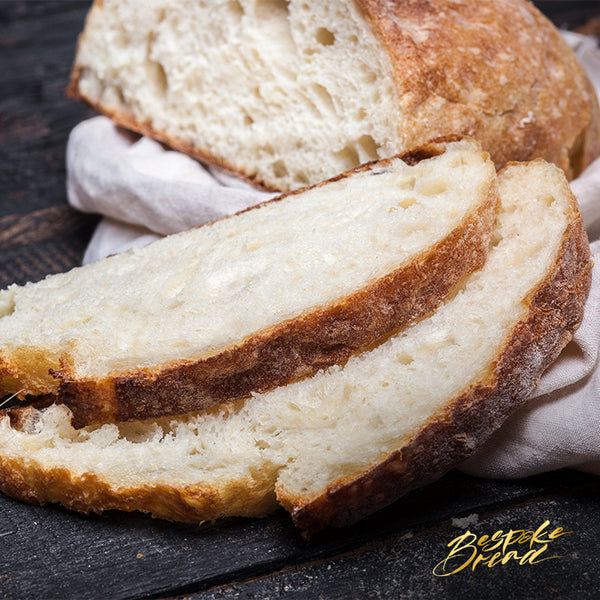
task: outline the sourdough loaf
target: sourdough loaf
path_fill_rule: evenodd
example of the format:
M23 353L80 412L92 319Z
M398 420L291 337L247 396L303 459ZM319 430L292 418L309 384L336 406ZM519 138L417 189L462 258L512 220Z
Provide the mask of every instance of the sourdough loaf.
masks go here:
M346 525L388 503L409 490L434 479L473 452L532 391L540 375L569 340L581 320L591 275L590 250L577 205L560 170L539 160L527 165L510 165L499 177L501 206L485 266L467 277L434 313L347 362L272 391L181 417L73 429L68 408L57 404L43 410L19 407L0 420L0 488L6 493L29 502L59 502L77 511L144 510L157 517L187 521L205 520L227 515L263 515L281 504L291 512L296 523L309 533L330 525Z
M21 287L14 285L0 293L0 391L24 397L29 394L56 394L73 409L76 425L183 413L270 389L339 362L412 320L428 314L464 275L483 264L498 204L494 165L474 140L465 140L431 145L407 156L371 163L320 185L267 202L237 215L156 242L150 245Z
M69 91L125 127L153 137L196 157L228 169L270 189L285 191L316 183L366 161L396 155L445 135L465 135L477 138L499 167L510 161L543 157L564 169L569 177L577 175L600 151L600 119L595 92L573 54L551 23L526 0L332 0L324 3L299 0L145 0L95 0L79 43Z

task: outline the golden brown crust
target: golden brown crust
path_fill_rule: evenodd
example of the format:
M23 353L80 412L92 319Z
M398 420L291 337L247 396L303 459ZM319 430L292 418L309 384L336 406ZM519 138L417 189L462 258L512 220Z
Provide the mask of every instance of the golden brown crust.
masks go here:
M218 403L248 397L254 392L264 392L307 376L332 365L345 363L350 356L369 347L383 337L430 313L464 276L483 265L499 202L496 186L491 181L487 196L477 210L466 216L458 227L437 244L387 276L330 305L321 307L252 335L238 344L213 356L195 361L180 361L146 370L121 374L100 379L78 379L69 368L67 359L54 375L60 379L57 401L66 404L73 413L73 426L78 427L103 422L116 422L178 414L205 409ZM444 145L434 144L404 156L404 160L413 164L443 151ZM359 170L369 170L373 165L365 165ZM385 166L389 161L378 161L377 165Z
M249 481L239 481L216 490L205 484L182 486L161 483L124 487L114 486L90 472L77 477L65 468L44 469L38 464L25 464L24 459L0 456L0 488L6 495L31 504L59 503L72 510L87 514L91 512L100 514L108 510L139 511L149 513L152 517L181 522L197 522L213 520L228 515L259 517L274 511L278 506L273 489L272 481L259 482Z
M490 371L476 384L452 401L414 434L408 443L381 461L353 477L346 478L316 497L308 498L294 497L281 489L277 490L277 500L291 513L297 525L309 535L325 527L346 525L378 509L411 490L434 480L473 452L528 396L544 370L558 355L580 323L591 280L592 258L581 216L576 216L565 232L553 268L527 299L528 312L507 337L504 349ZM261 516L278 506L273 490L277 467L267 465L250 480L222 483L216 489L201 483L186 486L165 482L157 484L146 483L131 487L120 487L92 474L77 476L62 468L43 469L37 462L4 456L0 458L0 489L8 495L32 503L59 502L72 509L84 512L100 512L112 509L145 511L156 517L172 520L191 521L209 520L225 515ZM28 425L27 408L17 408L8 413L15 428ZM578 213L573 204L573 216Z
M527 317L515 327L493 369L479 383L451 402L413 435L406 445L366 471L338 482L316 497L304 499L287 495L284 490L278 490L278 499L292 515L295 522L308 536L328 526L345 526L387 505L411 490L437 479L454 466L471 455L527 398L537 384L542 373L557 357L581 322L584 306L591 284L592 258L583 222L580 217L566 229L554 268L531 295Z
M154 128L150 123L138 121L133 115L123 110L112 109L89 97L82 94L79 89L79 80L81 76L81 67L74 66L66 92L71 99L83 101L99 113L109 117L119 126L165 144L173 149L193 157L206 164L220 169L246 181L261 190L276 192L281 191L274 186L263 180L255 173L246 173L237 169L224 158L216 156L205 150Z
M596 94L585 72L556 28L530 3L523 0L481 0L477 2L448 0L357 0L390 56L404 120L400 125L402 142L397 152L422 145L441 136L455 135L475 137L489 153L499 169L510 161L526 161L540 157L561 166L569 179L576 177L600 154L600 111ZM276 191L275 185L254 172L242 172L234 166L235 157L215 156L205 149L183 141L155 128L148 122L140 122L124 109L111 109L80 92L81 68L75 63L68 89L70 97L82 100L123 127L163 142L173 148L245 179L260 188ZM101 3L95 2L94 8L101 9Z
M477 211L467 216L459 227L436 246L416 258L409 264L334 304L311 311L251 336L237 345L208 358L175 362L151 369L121 373L101 379L78 379L73 373L68 352L61 357L59 370L40 350L22 348L24 368L13 355L0 353L0 390L30 402L30 396L52 393L73 410L75 427L101 422L133 420L200 410L223 401L247 397L253 392L262 392L312 374L325 367L344 363L350 355L369 346L381 337L432 311L460 278L483 264L487 253L487 246L499 200L495 183L491 182L487 197ZM454 138L438 140L398 157L408 164L413 165L443 153ZM319 188L357 173L383 169L393 161L394 157L364 164L311 187ZM304 192L305 188L266 201L241 212L247 212ZM31 375L35 363L36 377Z
M446 0L359 0L391 57L404 114L412 116L401 126L408 148L449 132L475 137L491 155L498 169L510 161L525 161L540 157L556 164L572 179L600 153L600 123L597 98L585 73L559 32L531 3L520 0L483 0L479 2ZM581 138L585 138L585 152L570 159Z
M261 477L222 484L216 489L207 484L183 485L164 483L148 483L130 487L118 487L91 473L77 476L62 467L43 469L38 463L0 455L0 488L5 494L29 503L58 502L71 509L85 513L115 509L127 511L141 510L157 518L188 522L211 520L225 515L262 516L274 510L278 501L291 512L295 522L308 535L328 526L343 526L373 512L413 489L437 479L453 466L467 457L523 402L536 384L540 375L570 339L581 320L591 280L591 257L583 225L580 218L564 234L560 257L551 272L531 295L528 316L514 328L494 369L475 386L450 403L415 434L409 443L363 473L339 482L311 500L293 497L278 489L277 499L272 488L277 473L266 468ZM9 413L14 427L27 422L26 408L21 407Z

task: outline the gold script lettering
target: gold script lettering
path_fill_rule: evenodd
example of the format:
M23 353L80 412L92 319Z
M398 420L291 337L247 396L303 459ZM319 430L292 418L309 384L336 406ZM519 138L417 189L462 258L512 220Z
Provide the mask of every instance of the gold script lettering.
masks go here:
M470 566L473 572L478 565L484 565L491 568L499 564L505 565L511 561L517 562L521 565L534 565L546 560L561 558L561 556L541 556L547 551L550 544L561 536L573 532L566 532L562 527L558 527L548 533L547 529L551 522L547 520L535 530L510 530L506 532L499 530L490 535L483 535L479 537L468 530L455 538L447 546L450 550L445 558L434 567L433 574L439 577L446 577L457 573ZM527 544L528 550L522 553L517 549L509 548L514 545L522 545Z

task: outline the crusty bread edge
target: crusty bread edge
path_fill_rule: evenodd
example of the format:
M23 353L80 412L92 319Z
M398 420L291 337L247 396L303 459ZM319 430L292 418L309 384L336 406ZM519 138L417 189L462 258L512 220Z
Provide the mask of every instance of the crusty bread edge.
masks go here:
M483 202L464 217L460 225L439 242L396 270L344 298L273 326L250 336L235 346L206 359L177 362L150 369L97 380L76 378L68 369L68 362L55 374L61 381L57 401L65 404L74 412L73 424L77 427L99 422L132 420L178 414L204 409L221 402L249 397L254 392L263 392L313 374L334 364L344 364L351 355L366 349L385 336L431 313L462 278L484 264L499 202L496 185L492 180Z
M34 361L38 365L48 363L48 372L34 376L20 366L19 360L15 360L11 353L0 350L0 391L5 394L13 394L21 400L29 401L29 397L48 394L69 396L76 392L81 395L78 403L89 406L84 410L78 411L83 415L89 411L91 416L94 403L98 405L95 421L102 420L102 415L107 418L118 418L116 408L112 405L115 394L115 379L81 382L74 378L71 359L68 352L49 361L35 348L20 348L19 353L23 355L36 355ZM319 188L344 179L358 173L367 172L376 168L385 168L394 160L399 159L411 166L444 153L447 144L462 140L455 136L449 136L396 156L367 162L319 183L280 195L244 209L234 214L222 217L218 220L235 218L243 213L259 209L264 205L282 201L287 198L300 195L311 189ZM144 387L142 380L156 375L150 371L128 374L119 385L123 389L129 386ZM120 421L141 417L132 406L129 410L125 410ZM485 221L490 219L492 206L487 205L482 208L482 215ZM488 200L497 203L497 191L492 189ZM249 338L246 349L251 352L254 344ZM209 226L216 221L212 221L197 226L196 229ZM346 301L341 298L339 310L343 312ZM164 368L173 372L175 365L164 364ZM379 285L389 289L389 282L382 280ZM489 235L484 231L486 223L481 223L482 234ZM221 361L223 369L228 370L226 362ZM78 419L80 423L89 422L86 418ZM184 410L192 410L193 406L186 406ZM323 325L327 324L327 319L323 317ZM157 416L163 413L159 411L153 414ZM332 307L332 316L336 308ZM387 326L387 332L393 327ZM212 368L207 364L206 369ZM477 264L470 269L477 268Z
M459 130L452 131L456 135L467 134L479 140L490 153L499 171L513 161L525 162L540 158L554 163L564 171L568 181L578 177L600 154L600 112L599 99L588 75L572 50L552 22L532 3L528 1L523 2L523 7L546 37L545 44L565 60L563 67L571 79L572 86L581 88L583 104L576 113L579 124L577 129L567 127L561 122L552 121L555 127L548 127L546 131L533 128L526 141L521 141L518 148L511 147L509 136L505 135L501 138L484 143L467 120ZM412 54L414 50L410 32L406 35L402 28L403 18L399 19L394 4L380 0L356 0L388 54L396 75L396 88L401 88L400 82L406 79L405 56ZM417 60L414 74L409 68L410 76L417 86L417 95L434 94L444 96L429 80L419 86L417 82L423 75L418 73L420 67ZM563 140L555 133L556 125L563 129L566 136ZM546 103L541 108L554 114L555 106ZM447 54L442 47L435 53L442 58ZM428 38L435 48L438 40L434 37ZM416 9L407 4L405 9L410 13ZM409 145L418 145L422 135ZM522 153L523 148L529 148L528 152ZM439 118L444 119L443 112Z
M108 117L121 127L161 142L174 149L244 180L259 189L276 192L287 191L262 178L255 172L246 172L232 165L228 161L190 143L177 138L155 128L148 122L140 122L133 114L122 109L111 109L81 92L79 84L83 69L77 62L78 50L65 94L74 100L82 101L99 113ZM578 132L570 131L571 140L559 148L566 154L560 160L554 159L565 172L569 180L575 178L596 158L600 155L600 110L597 96L585 71L573 55L569 71L582 79L587 97L587 120ZM389 15L390 5L378 1L356 0L373 28L374 35L378 36L393 65L397 68L397 57L394 51L394 35L383 30L382 23L390 20ZM540 27L546 28L554 43L564 47L564 51L572 54L571 50L550 21L536 8L525 1L528 9ZM558 152L558 147L549 142L549 146L542 152L520 156L507 157L516 160L526 161L541 157L551 161L552 155ZM78 39L77 50L85 36L87 24L93 11L102 10L103 0L94 0L86 20L86 24ZM502 168L507 164L503 154L503 141L499 139L494 148L487 149L498 153L503 159L495 159L497 168ZM412 145L426 144L429 140L422 139ZM460 131L454 131L453 135L459 135ZM552 132L546 132L546 135L552 137ZM536 147L540 140L535 139ZM398 80L394 83L398 88Z
M22 458L0 456L0 488L3 493L15 499L31 504L58 503L69 509L85 514L95 513L100 514L110 510L118 510L127 512L142 511L156 518L180 522L198 522L211 521L226 515L246 517L261 517L271 513L279 506L273 491L272 480L244 480L228 482L217 489L205 484L184 486L164 484L144 484L133 487L116 487L91 472L76 476L64 467L45 469Z
M523 403L536 384L542 372L558 355L580 323L591 282L592 259L582 219L578 217L566 230L553 269L531 295L528 316L513 329L494 368L483 381L456 399L418 431L407 444L364 473L331 487L324 493L308 501L296 498L278 488L276 500L272 487L277 474L267 464L256 479L224 483L218 490L206 484L184 485L146 484L135 487L116 487L92 473L76 476L61 467L47 469L21 458L0 455L0 489L7 495L29 503L57 502L71 509L85 513L117 509L126 511L141 510L157 518L187 522L212 520L224 516L264 516L281 504L292 514L295 522L308 536L326 527L347 525L384 506L413 489L435 480L474 451L507 417ZM27 406L3 412L18 426L19 417L26 421Z
M103 10L103 0L94 0L88 12L84 27L78 38L75 60L65 93L71 99L83 102L99 113L108 117L119 126L163 143L173 149L188 155L206 164L220 169L251 184L258 189L275 192L284 192L289 190L282 190L259 178L256 173L246 173L231 165L227 161L216 156L191 144L153 128L150 124L138 121L132 114L122 110L111 110L89 97L83 94L79 88L79 82L82 72L82 67L76 63L79 49L86 35L86 29L93 12Z
M306 537L328 526L345 526L389 504L413 489L436 480L458 463L467 458L516 410L524 403L537 384L542 373L558 356L582 321L585 302L591 285L592 257L583 222L580 215L566 230L553 268L544 280L530 295L528 315L513 330L492 369L474 386L449 403L425 425L415 432L407 444L357 476L345 478L314 498L298 498L278 488L278 500L292 514L295 524L303 530Z

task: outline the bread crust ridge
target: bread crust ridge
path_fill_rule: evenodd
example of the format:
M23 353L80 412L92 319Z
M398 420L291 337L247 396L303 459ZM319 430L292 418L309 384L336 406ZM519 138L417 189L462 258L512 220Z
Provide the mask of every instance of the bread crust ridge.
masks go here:
M572 198L569 224L564 231L553 262L542 281L525 298L523 316L508 332L494 362L466 389L455 396L396 448L350 475L333 482L321 492L310 497L302 497L283 488L277 465L266 463L252 470L252 478L240 476L214 484L204 481L188 484L165 481L144 481L131 485L120 485L90 470L80 475L61 466L45 467L36 460L27 460L25 451L11 455L8 447L0 457L0 489L10 496L31 503L59 502L72 509L86 513L116 509L129 511L140 510L159 518L189 522L210 520L227 515L261 516L273 510L280 504L290 512L296 524L309 536L326 527L348 525L386 505L415 488L437 479L455 465L472 454L506 418L524 403L545 370L569 341L582 320L585 302L591 285L592 257L582 219ZM10 429L35 429L35 408L21 407L3 411L0 426L3 435L11 436Z
M434 1L356 0L389 56L402 114L397 152L425 144L441 136L454 135L475 137L490 154L498 170L511 161L527 161L540 157L561 167L570 179L577 177L600 153L600 110L595 92L585 72L553 24L530 3L520 0L466 2ZM150 119L140 120L124 107L109 107L81 92L79 82L83 73L81 65L75 62L66 94L84 102L122 127L160 141L175 149L239 177L262 189L277 191L280 187L257 169L236 166L235 157L217 156L199 144L187 142L153 125ZM91 11L102 11L102 2L95 1ZM528 52L523 51L523 38L528 41Z
M76 427L103 422L135 420L202 410L219 403L248 397L255 392L264 392L310 375L333 364L344 364L350 356L365 349L411 322L427 317L462 278L484 264L499 200L496 187L492 184L484 202L474 211L465 216L461 224L441 241L395 271L328 306L323 306L251 336L235 346L208 358L164 365L157 368L109 377L100 380L78 379L70 371L67 358L55 375L60 380L57 401L66 404L73 412L73 423ZM417 156L422 159L424 150Z
M385 506L414 489L438 479L454 466L467 458L514 412L524 403L537 384L542 373L556 359L582 321L585 302L590 288L593 262L582 218L578 218L566 230L553 269L530 296L527 316L513 329L491 370L482 377L478 383L450 402L417 431L405 445L354 477L348 477L338 482L316 497L305 499L294 497L279 488L278 499L291 514L296 525L302 529L307 537L328 526L346 526Z

